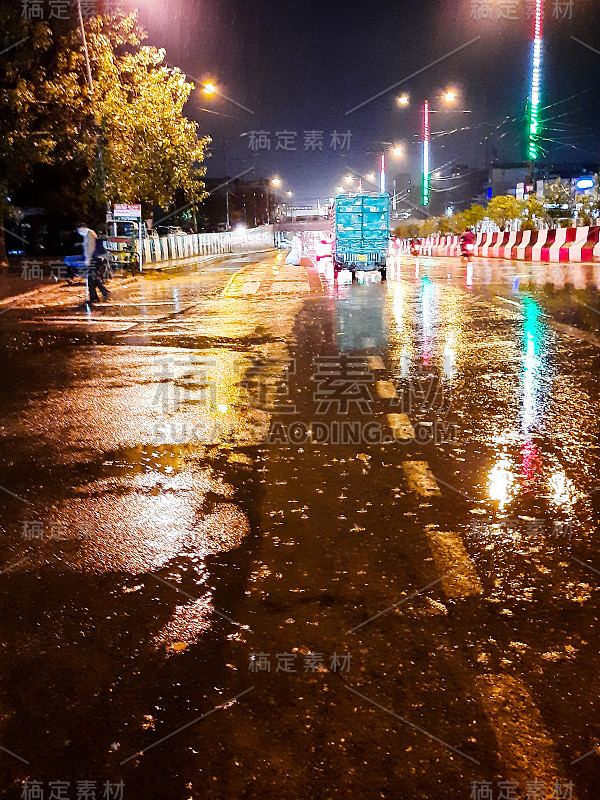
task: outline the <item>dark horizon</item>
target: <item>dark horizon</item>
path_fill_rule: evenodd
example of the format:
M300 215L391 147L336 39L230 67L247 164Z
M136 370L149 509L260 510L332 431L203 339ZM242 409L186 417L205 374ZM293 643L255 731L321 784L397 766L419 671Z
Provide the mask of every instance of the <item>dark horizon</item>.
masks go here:
M504 163L526 160L526 108L529 89L532 21L527 19L527 0L503 1L504 13L514 13L519 19L476 20L478 0L460 0L459 4L426 0L416 9L385 1L370 16L357 1L318 4L312 0L282 4L269 0L250 6L235 0L200 0L191 8L188 0L126 4L140 7L139 20L148 31L150 44L166 47L168 64L180 66L195 83L212 78L224 96L206 99L197 88L186 109L189 116L200 123L200 131L213 137L207 169L208 176L237 175L254 166L254 177L278 175L297 200L330 196L344 174L377 171L382 141L402 144L404 157L388 164L390 179L397 173L420 174L422 101L427 98L432 103L432 166L440 168L462 163L474 169L486 167L494 158ZM600 57L572 37L593 45L599 28L588 0L573 5L572 19L559 17L555 3L546 1L542 114L547 118L544 162L596 162L599 150L597 77ZM458 91L454 111L445 113L440 95L448 86ZM270 133L270 150L256 148L255 131ZM350 134L349 147L332 147L334 131L340 136ZM404 91L412 96L409 108L399 108L395 98ZM383 91L439 59L444 59L392 90ZM323 131L321 151L304 135ZM346 113L380 92L380 96L351 113ZM499 0L491 3L495 18L500 12Z

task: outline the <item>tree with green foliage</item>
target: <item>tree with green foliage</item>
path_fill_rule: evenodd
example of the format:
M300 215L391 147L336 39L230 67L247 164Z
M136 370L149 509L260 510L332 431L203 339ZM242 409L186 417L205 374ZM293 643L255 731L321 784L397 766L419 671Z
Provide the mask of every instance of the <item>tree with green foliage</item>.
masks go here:
M538 221L547 221L549 217L544 205L534 197L530 197L526 200L520 202L520 208L521 230L538 230Z
M85 24L93 85L90 89L86 76L85 59L79 29L67 25L53 31L45 23L21 20L17 7L2 11L0 23L4 23L0 40L8 50L0 69L1 98L0 131L0 226L10 206L10 196L38 164L71 164L75 173L81 176L81 206L93 208L98 215L106 204L121 202L142 202L146 215L155 204L167 207L181 191L189 203L205 197L202 164L209 139L198 135L197 124L184 116L183 109L194 87L178 69L165 66L165 51L143 45L146 34L137 24L135 14L91 17ZM26 38L22 45L10 46ZM0 249L0 262L6 254Z
M552 207L547 207L547 213L550 218L556 221L562 219L572 218L574 207L574 190L570 183L559 178L556 181L546 184L544 192L544 204Z
M475 204L460 214L461 222L463 231L468 228L475 228L487 217L487 211L482 205Z
M579 199L577 204L578 224L585 225L598 225L598 213L600 210L600 199L598 196L597 191L589 195L585 195Z
M61 131L60 115L54 101L54 82L50 73L52 36L49 27L42 23L34 23L21 19L14 8L3 7L0 11L0 48L3 52L0 64L0 265L6 266L5 223L13 210L11 199L14 192L29 175L36 164L50 163Z
M209 139L197 137L197 124L184 116L183 109L194 87L177 68L169 68L164 63L166 51L142 45L147 34L136 24L135 14L110 17L98 16L90 18L86 24L93 83L93 91L80 81L84 67L82 49L77 49L78 35L75 31L67 38L63 55L64 72L70 79L69 84L73 89L71 107L79 124L80 134L75 143L73 157L86 163L89 174L89 185L96 199L110 203L140 201L149 209L152 205L169 206L178 190L183 190L188 201L197 200L204 196L202 178L206 169L201 166ZM98 147L103 158L98 159Z
M422 222L420 226L419 233L419 237L425 237L433 235L439 232L439 218L435 217L430 217Z
M488 203L487 211L487 215L503 232L512 221L520 218L521 214L521 209L519 201L513 195L502 195L494 198Z
M392 234L394 237L410 239L417 237L419 234L419 228L418 224L412 223L405 224L399 225L393 229Z
M575 207L577 211L577 224L586 225L598 225L598 213L600 210L600 201L599 178L598 174L593 174L594 188L585 191L585 193L575 193Z

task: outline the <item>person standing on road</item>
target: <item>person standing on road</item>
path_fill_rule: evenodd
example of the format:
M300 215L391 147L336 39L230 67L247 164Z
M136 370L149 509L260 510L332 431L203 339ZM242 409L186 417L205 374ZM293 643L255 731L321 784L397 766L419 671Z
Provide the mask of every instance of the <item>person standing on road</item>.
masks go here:
M99 273L100 263L99 255L102 250L102 245L96 233L84 223L80 223L77 227L77 232L83 237L83 253L87 278L87 283L90 303L100 302L97 291L98 287L103 295L104 299L108 298L110 293L105 286Z

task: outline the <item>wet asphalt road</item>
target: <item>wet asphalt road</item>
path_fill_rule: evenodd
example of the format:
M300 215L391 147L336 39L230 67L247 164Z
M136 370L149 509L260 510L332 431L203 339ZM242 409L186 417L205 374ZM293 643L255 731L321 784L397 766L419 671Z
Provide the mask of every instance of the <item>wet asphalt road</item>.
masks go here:
M599 469L600 265L544 265L474 260L472 269L456 260L397 258L383 283L376 277L354 285L329 273L284 266L279 255L226 261L177 274L148 277L115 290L110 302L87 313L76 307L77 288L24 299L0 316L2 373L0 469L2 596L0 755L3 796L163 798L497 798L598 798L600 557L598 553Z

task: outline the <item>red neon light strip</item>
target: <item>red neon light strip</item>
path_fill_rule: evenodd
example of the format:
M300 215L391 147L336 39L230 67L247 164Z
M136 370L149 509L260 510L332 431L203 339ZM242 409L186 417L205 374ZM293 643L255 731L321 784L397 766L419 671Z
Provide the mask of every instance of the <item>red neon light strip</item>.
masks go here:
M543 33L543 0L536 0L535 24L534 31L534 38L537 40L541 40Z

